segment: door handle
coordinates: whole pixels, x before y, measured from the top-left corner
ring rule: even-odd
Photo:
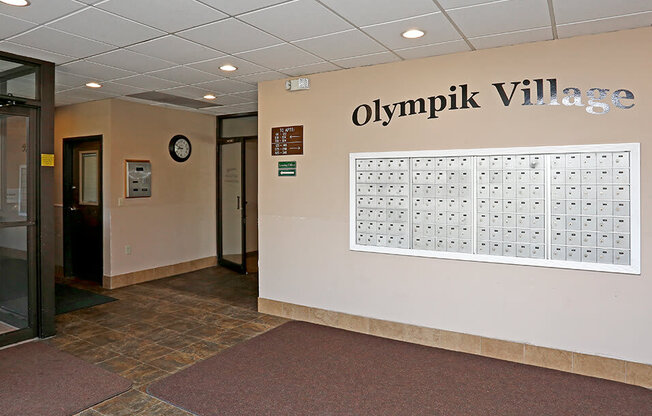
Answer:
[[[237,209],[240,209],[240,196],[237,196]]]
[[[68,207],[68,210],[72,212],[76,211],[79,209],[75,207],[70,206],[72,207]]]

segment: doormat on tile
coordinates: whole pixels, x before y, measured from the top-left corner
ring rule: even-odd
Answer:
[[[200,416],[233,415],[363,415],[386,416],[445,415],[449,416],[488,415],[561,415],[588,416],[603,415],[638,416],[652,413],[652,393],[644,388],[552,370],[376,337],[303,322],[289,322],[275,329],[235,346],[151,385],[148,390],[150,394]]]
[[[0,416],[66,416],[74,414],[128,390],[133,383],[119,376],[41,342],[31,342],[0,350]]]
[[[117,299],[107,296],[102,295],[89,291],[58,283],[55,286],[55,310],[57,315],[110,302],[117,300]]]

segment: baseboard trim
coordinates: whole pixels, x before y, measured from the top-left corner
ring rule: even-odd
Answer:
[[[262,298],[258,298],[258,308],[259,312],[291,319],[309,322],[397,340],[473,354],[594,377],[616,381],[652,389],[652,365],[566,351],[460,333],[370,318]]]
[[[134,272],[113,276],[103,276],[103,287],[106,289],[116,289],[122,287],[159,279],[206,268],[217,266],[217,256],[212,256],[204,258],[181,263]]]

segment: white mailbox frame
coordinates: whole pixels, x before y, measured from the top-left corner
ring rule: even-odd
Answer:
[[[641,274],[641,243],[640,168],[640,143],[619,143],[613,144],[497,148],[413,151],[350,153],[349,158],[350,192],[350,250],[354,251],[473,261],[595,271],[631,274]],[[361,245],[357,243],[356,201],[356,161],[360,159],[463,157],[473,157],[471,189],[473,204],[471,227],[473,246],[472,254],[464,253],[403,248],[383,247]],[[622,265],[599,263],[551,260],[551,225],[552,211],[551,154],[561,154],[603,152],[625,152],[630,152],[630,245],[630,265]],[[477,235],[478,227],[476,222],[477,208],[477,185],[475,157],[495,155],[518,155],[521,154],[543,154],[545,161],[545,233],[546,259],[541,259],[477,254]],[[412,164],[410,160],[409,171],[408,237],[411,248],[413,227],[412,213],[413,207]]]

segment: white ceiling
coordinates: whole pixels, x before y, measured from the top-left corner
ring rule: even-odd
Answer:
[[[288,77],[395,61],[646,26],[652,25],[652,0],[277,0],[31,0],[31,6],[20,8],[0,4],[0,50],[56,62],[56,105],[64,105],[155,90],[198,100],[210,92],[218,97],[212,104],[222,106],[200,111],[218,115],[257,111],[257,82]],[[411,40],[401,38],[401,32],[417,27],[427,32],[423,38]],[[100,81],[104,87],[95,91],[84,86],[89,81]],[[239,69],[229,74],[218,69],[227,62]]]

